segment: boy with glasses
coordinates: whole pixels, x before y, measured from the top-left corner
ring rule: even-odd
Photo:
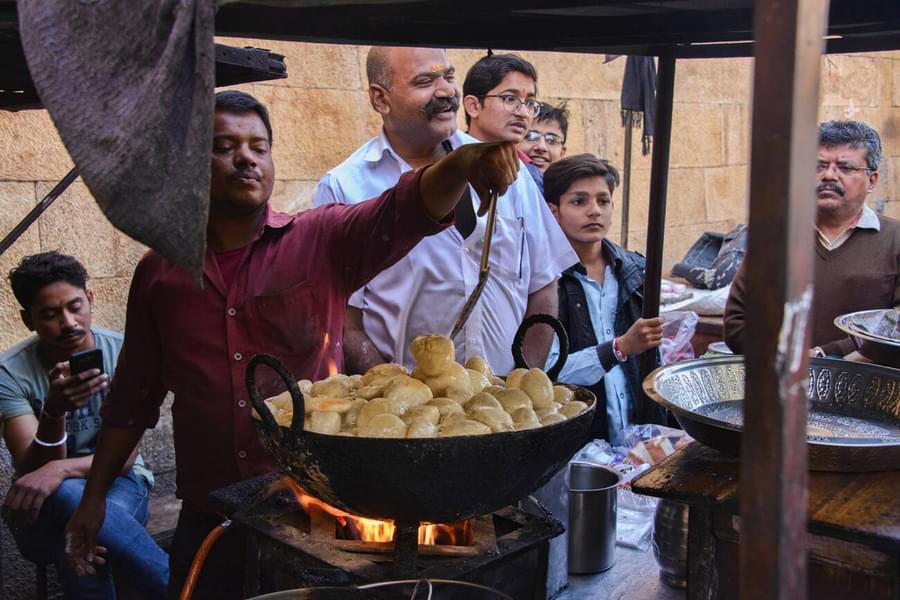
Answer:
[[[897,353],[887,354],[867,344],[858,353],[852,340],[834,326],[833,320],[839,315],[869,309],[897,308],[900,304],[900,223],[888,217],[879,216],[866,205],[866,198],[874,189],[878,179],[882,148],[879,134],[864,122],[847,120],[822,123],[819,127],[817,160],[815,272],[812,314],[812,333],[813,355],[834,356],[855,360],[871,360],[892,366],[900,366]],[[737,354],[744,350],[745,310],[748,282],[743,264],[733,282],[724,317],[724,333],[727,344]]]
[[[543,104],[524,138],[517,146],[520,151],[526,154],[536,168],[544,174],[550,165],[566,155],[566,142],[569,114],[564,102],[558,106]]]

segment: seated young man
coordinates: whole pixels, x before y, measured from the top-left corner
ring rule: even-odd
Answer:
[[[649,349],[658,347],[662,339],[662,323],[659,318],[641,319],[645,262],[642,256],[625,250],[606,239],[612,221],[613,205],[612,195],[619,182],[618,171],[606,162],[586,153],[561,159],[551,164],[544,175],[545,199],[579,258],[579,263],[564,271],[559,283],[559,318],[567,332],[570,346],[569,356],[559,376],[559,381],[586,387],[596,395],[597,403],[592,431],[593,437],[607,439],[614,445],[620,442],[624,428],[628,424],[641,388],[639,373],[639,355]],[[547,363],[548,369],[560,354],[555,341]]]
[[[8,275],[14,294],[22,307],[21,318],[35,334],[0,355],[0,412],[3,424],[3,436],[17,474],[4,503],[4,516],[23,555],[32,562],[55,563],[66,599],[116,598],[109,568],[99,568],[94,575],[77,577],[65,559],[64,528],[79,503],[93,457],[101,420],[99,412],[110,374],[114,371],[123,339],[120,333],[92,327],[93,295],[87,287],[87,270],[75,259],[55,251],[26,257]],[[150,598],[164,598],[168,576],[168,558],[143,527],[148,515],[148,495],[154,479],[135,452],[107,495],[107,513],[99,537],[117,574],[129,577]],[[72,376],[68,361],[72,354],[97,348],[103,352],[103,372],[93,368]]]

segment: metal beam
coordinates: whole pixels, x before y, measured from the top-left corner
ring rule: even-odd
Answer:
[[[673,106],[676,58],[670,55],[660,57],[658,65],[655,129],[653,134],[647,231],[646,270],[644,289],[643,318],[657,317],[659,312],[664,240],[664,233]],[[654,403],[642,393],[635,408],[635,422],[640,423],[648,422]],[[653,349],[644,353],[641,357],[641,379],[645,378],[655,366],[655,357],[657,350]]]
[[[791,600],[807,598],[807,527],[806,382],[814,245],[816,121],[821,56],[828,12],[828,0],[757,0],[755,11],[755,60],[750,181],[750,232],[747,265],[748,288],[744,428],[741,453],[740,506],[741,515],[740,578],[740,600]]]

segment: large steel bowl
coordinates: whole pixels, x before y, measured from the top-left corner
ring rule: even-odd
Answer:
[[[280,362],[269,355],[254,356],[247,368],[247,383],[252,402],[262,419],[253,419],[261,440],[282,470],[317,498],[354,515],[395,520],[399,522],[453,522],[491,512],[517,501],[548,481],[588,440],[596,399],[588,390],[572,386],[576,399],[587,403],[589,408],[576,417],[537,429],[472,436],[414,439],[383,439],[319,434],[303,430],[304,401],[294,378]],[[279,427],[255,389],[255,370],[260,363],[278,371],[290,391],[294,402],[292,427]]]
[[[832,359],[811,359],[809,367],[808,396],[809,403],[808,436],[809,465],[812,470],[835,471],[874,471],[900,469],[900,370],[882,366]],[[685,431],[700,442],[729,454],[737,455],[740,449],[745,372],[743,356],[725,356],[677,363],[656,369],[644,381],[644,390],[655,401],[673,412]]]

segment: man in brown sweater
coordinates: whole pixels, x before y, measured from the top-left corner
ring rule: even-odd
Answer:
[[[820,124],[817,163],[817,199],[814,296],[812,310],[812,342],[815,355],[837,356],[858,360],[870,360],[898,367],[898,355],[865,344],[858,353],[853,341],[833,325],[834,318],[842,314],[869,309],[900,307],[900,222],[890,218],[877,216],[864,202],[875,187],[882,151],[879,133],[861,121],[832,121]],[[725,311],[724,322],[725,341],[734,352],[742,354],[747,296],[745,269],[743,265],[735,277]]]

